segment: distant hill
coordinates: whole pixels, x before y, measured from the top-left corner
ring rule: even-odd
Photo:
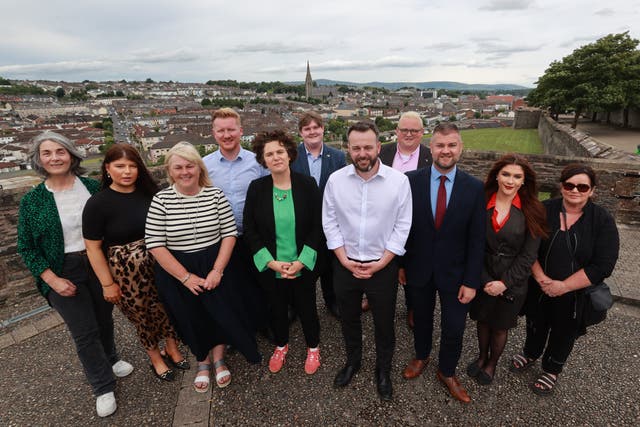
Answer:
[[[513,84],[471,84],[448,81],[409,82],[377,82],[357,83],[345,81],[339,81],[324,79],[313,80],[319,85],[325,86],[342,85],[357,87],[367,86],[385,88],[391,90],[396,90],[405,87],[414,87],[420,89],[437,89],[458,90],[481,91],[497,91],[520,90],[528,90],[532,88]],[[304,84],[304,82],[290,82],[294,84]]]

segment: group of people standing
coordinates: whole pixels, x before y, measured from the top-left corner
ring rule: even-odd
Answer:
[[[114,342],[112,308],[115,303],[133,324],[150,360],[150,369],[160,380],[173,381],[176,369],[190,369],[177,344],[180,339],[198,360],[194,388],[198,393],[208,391],[212,369],[217,387],[229,386],[232,376],[224,358],[227,345],[236,348],[251,364],[263,361],[255,339],[257,330],[271,336],[275,346],[267,367],[275,374],[283,368],[289,349],[289,323],[292,310],[300,319],[307,348],[303,371],[312,376],[320,367],[320,327],[316,304],[316,283],[319,277],[327,311],[340,320],[347,360],[334,378],[334,388],[346,387],[360,369],[363,350],[361,318],[364,305],[370,307],[374,321],[376,354],[374,381],[382,400],[392,399],[391,365],[395,347],[395,314],[398,285],[404,288],[408,324],[413,330],[415,354],[401,374],[408,380],[419,377],[428,365],[433,344],[433,324],[437,294],[441,304],[441,329],[437,376],[453,397],[465,403],[471,400],[456,374],[468,311],[477,324],[478,357],[467,366],[467,373],[483,386],[492,383],[508,334],[522,312],[527,314],[527,337],[524,349],[509,362],[511,371],[522,372],[542,356],[542,373],[531,387],[537,394],[550,394],[578,336],[586,332],[581,317],[585,298],[582,289],[611,275],[618,255],[618,235],[613,217],[590,200],[597,182],[593,169],[581,164],[568,165],[560,175],[561,198],[540,203],[537,197],[536,174],[523,156],[508,153],[494,164],[484,184],[456,166],[464,147],[456,125],[444,122],[436,127],[428,147],[421,144],[424,123],[416,112],[403,113],[396,128],[397,143],[381,146],[374,123],[357,122],[347,130],[349,165],[343,152],[323,144],[324,126],[322,116],[308,111],[299,120],[300,145],[283,131],[262,132],[253,141],[253,152],[241,147],[241,116],[225,107],[213,112],[213,135],[220,149],[202,159],[193,145],[183,142],[171,148],[164,159],[169,186],[160,191],[135,148],[122,144],[111,146],[104,158],[101,183],[82,177],[81,157],[71,140],[48,131],[33,139],[31,163],[46,180],[24,196],[19,212],[18,249],[47,302],[62,315],[73,339],[82,365],[95,394],[98,416],[108,416],[116,410],[115,377],[128,375],[134,367],[118,358]]]

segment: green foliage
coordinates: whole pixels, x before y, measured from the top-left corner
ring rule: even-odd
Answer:
[[[571,109],[575,111],[574,121],[571,127],[575,128],[580,114],[585,111],[610,111],[640,104],[640,53],[637,49],[639,41],[630,37],[628,31],[620,34],[610,34],[575,50],[560,61],[553,61],[543,75],[538,80],[536,89],[530,92],[527,98],[529,104],[549,109],[555,118],[560,113]]]
[[[339,85],[337,89],[338,92],[343,94],[346,93],[354,91],[354,89],[349,87],[345,85]]]
[[[11,85],[10,81],[0,76],[0,85]]]
[[[55,91],[55,94],[57,98],[63,98],[65,95],[65,91],[62,87],[58,87]]]
[[[448,121],[453,122],[457,121],[457,118],[455,114],[451,114],[449,117]]]
[[[343,119],[339,117],[335,119],[331,119],[326,123],[325,128],[328,133],[333,137],[328,139],[341,139],[344,141],[346,141],[347,122]]]
[[[295,96],[296,97],[291,96],[287,96],[286,99],[291,101],[298,102],[309,103],[307,104],[317,105],[323,103],[323,100],[316,98],[310,97],[310,98]]]
[[[211,104],[211,100],[207,98],[204,98],[201,102],[201,106],[206,107],[206,106],[210,106]]]
[[[482,115],[481,112],[477,111],[475,112],[474,113],[474,118],[476,119],[480,119]]]
[[[79,101],[84,101],[88,99],[87,91],[83,90],[75,90],[66,95],[68,99]]]
[[[152,78],[147,78],[145,81],[145,83],[155,83],[154,80],[150,79]]]
[[[122,90],[119,90],[115,91],[115,96],[120,97],[124,97],[125,95],[123,91]]]
[[[375,119],[375,123],[378,128],[380,132],[385,132],[393,130],[396,128],[396,124],[392,121],[383,117],[376,117]]]
[[[278,81],[274,82],[238,82],[235,80],[209,80],[205,84],[215,86],[232,87],[242,89],[248,89],[256,91],[258,93],[282,94],[291,93],[295,93],[301,97],[305,95],[305,85],[294,85],[283,83]]]
[[[244,103],[242,100],[236,99],[231,99],[213,98],[210,105],[216,108],[228,107],[242,109],[244,108]]]
[[[252,99],[247,103],[252,104],[269,104],[276,105],[280,104],[280,101],[276,99],[257,97]]]
[[[543,148],[536,129],[488,128],[490,129],[480,129],[462,130],[460,133],[466,149],[481,151],[485,151],[512,152],[524,154],[543,154]]]

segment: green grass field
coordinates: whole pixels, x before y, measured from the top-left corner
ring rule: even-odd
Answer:
[[[481,151],[485,150],[503,152],[512,152],[524,154],[543,154],[543,148],[536,129],[522,129],[499,128],[495,129],[484,129],[462,130],[461,135],[464,142],[465,149],[472,150]]]

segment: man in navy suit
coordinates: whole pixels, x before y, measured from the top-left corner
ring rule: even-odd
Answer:
[[[414,343],[416,355],[409,363],[403,373],[405,379],[417,378],[427,365],[432,347],[432,340],[435,300],[438,292],[441,305],[441,333],[437,377],[448,389],[451,395],[462,402],[468,403],[471,399],[454,374],[460,356],[468,306],[479,288],[483,263],[485,239],[485,200],[482,182],[459,169],[456,165],[462,153],[463,144],[458,130],[454,123],[445,122],[436,126],[430,144],[433,162],[431,167],[407,173],[412,191],[413,209],[413,219],[403,262],[406,270],[407,286],[414,309]]]
[[[379,157],[382,163],[404,173],[415,170],[431,166],[431,154],[428,147],[420,143],[424,133],[424,127],[422,117],[416,111],[407,111],[400,116],[396,130],[397,139],[397,143],[383,144]],[[410,329],[414,327],[413,311],[409,293],[405,290],[405,302],[407,310],[407,323]],[[406,274],[404,269],[400,267],[398,281],[401,286],[406,286]]]
[[[303,141],[298,147],[298,155],[296,159],[291,165],[291,170],[303,174],[312,176],[323,194],[329,175],[346,165],[346,158],[344,153],[323,143],[324,128],[322,116],[314,112],[306,112],[299,120],[298,128]],[[320,277],[323,296],[328,311],[335,317],[339,316],[333,282],[332,264],[335,254],[327,249],[323,239],[324,251],[319,251]]]

